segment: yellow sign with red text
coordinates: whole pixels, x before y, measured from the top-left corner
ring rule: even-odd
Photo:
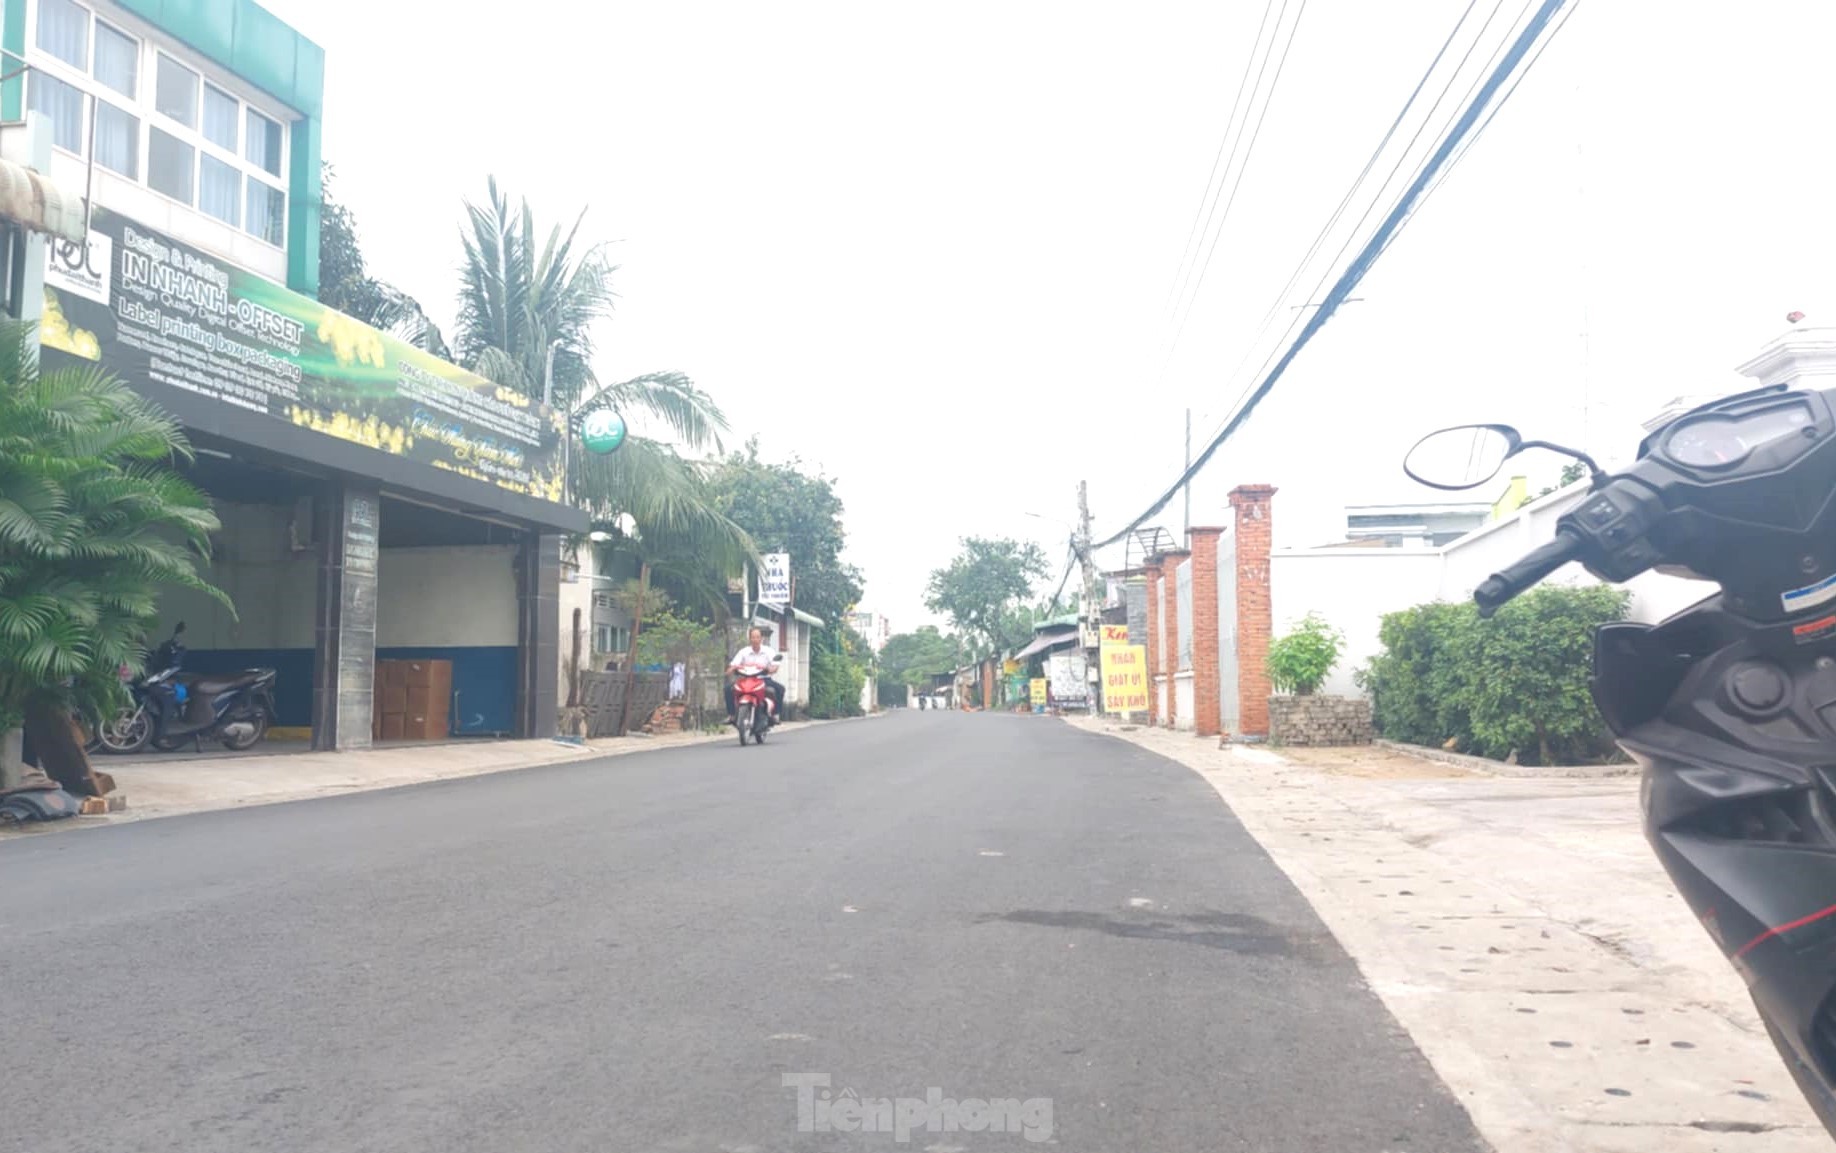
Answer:
[[[1114,644],[1127,644],[1129,639],[1128,625],[1115,625],[1105,624],[1101,626],[1100,643],[1103,647]]]
[[[1105,643],[1100,648],[1100,673],[1102,681],[1104,711],[1113,713],[1144,712],[1148,711],[1148,670],[1145,645]]]

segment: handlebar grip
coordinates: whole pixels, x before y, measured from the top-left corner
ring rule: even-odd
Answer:
[[[1583,540],[1571,531],[1559,529],[1553,540],[1529,552],[1504,570],[1491,576],[1474,590],[1473,598],[1483,616],[1490,616],[1500,606],[1539,582],[1579,554]]]

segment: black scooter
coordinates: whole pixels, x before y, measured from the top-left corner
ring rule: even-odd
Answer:
[[[1552,449],[1581,461],[1592,473],[1591,489],[1558,521],[1555,538],[1481,584],[1472,595],[1484,616],[1573,560],[1604,581],[1619,583],[1650,570],[1715,581],[1721,591],[1655,625],[1618,621],[1596,631],[1591,694],[1621,747],[1643,766],[1642,801],[1648,840],[1693,912],[1745,981],[1773,1042],[1826,1128],[1836,1135],[1836,391],[1799,391],[1773,385],[1693,409],[1646,438],[1630,468],[1608,475],[1582,453],[1522,437],[1507,425],[1469,425],[1433,433],[1415,446],[1403,467],[1416,481],[1451,491],[1490,481],[1509,457],[1531,446]]]
[[[228,675],[199,675],[180,672],[186,651],[181,639],[186,625],[180,621],[170,639],[160,645],[148,667],[157,670],[131,688],[150,725],[149,744],[161,751],[172,751],[190,742],[201,752],[203,740],[215,740],[232,751],[244,751],[259,742],[272,724],[275,710],[271,691],[277,674],[272,668],[252,669]]]

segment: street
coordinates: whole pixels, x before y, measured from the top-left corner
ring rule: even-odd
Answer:
[[[10,1109],[0,1147],[10,1151],[345,1151],[986,1149],[1056,1146],[1079,1151],[1482,1149],[1466,1116],[1293,887],[1197,774],[1129,744],[1038,717],[910,712],[782,734],[761,749],[714,744],[234,812],[211,813],[0,842],[9,898],[0,911]],[[1024,1101],[1003,1132],[950,1132],[915,1112],[906,1132],[860,1132],[852,1112],[822,1108],[825,1097],[924,1098],[934,1088],[945,1098]]]

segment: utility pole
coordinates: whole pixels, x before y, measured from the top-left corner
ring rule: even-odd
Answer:
[[[1183,487],[1184,508],[1183,523],[1183,541],[1186,547],[1190,547],[1191,494],[1189,478]],[[1191,408],[1185,409],[1185,471],[1189,472],[1191,465]]]
[[[1078,488],[1079,528],[1074,540],[1074,547],[1081,565],[1083,581],[1084,625],[1088,631],[1085,647],[1087,663],[1086,681],[1087,689],[1092,682],[1089,671],[1098,668],[1099,649],[1102,619],[1102,605],[1098,596],[1098,583],[1092,547],[1093,536],[1087,497],[1087,482],[1080,480]],[[1100,681],[1091,696],[1090,710],[1093,715],[1101,712]]]

